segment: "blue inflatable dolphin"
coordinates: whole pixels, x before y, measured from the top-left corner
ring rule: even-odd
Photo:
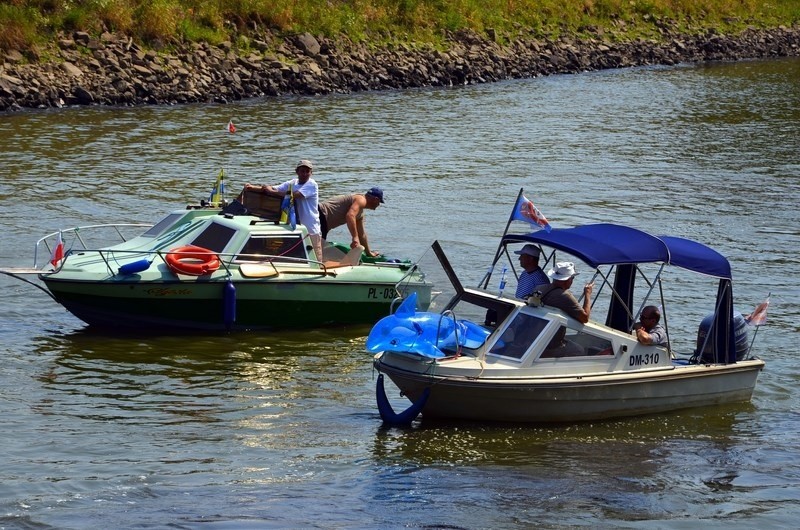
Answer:
[[[437,313],[416,311],[417,294],[413,292],[398,308],[394,314],[383,318],[372,328],[366,342],[367,352],[396,351],[414,353],[425,357],[440,358],[448,356],[442,350],[456,350],[460,346],[474,349],[482,345],[490,333],[490,331],[475,323],[465,320],[459,320]]]

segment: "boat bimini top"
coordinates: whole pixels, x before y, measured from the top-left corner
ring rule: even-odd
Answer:
[[[714,361],[720,363],[734,363],[737,355],[734,337],[733,306],[731,268],[729,261],[717,251],[699,242],[673,236],[655,236],[636,228],[610,223],[598,223],[566,228],[555,228],[520,234],[503,234],[490,271],[481,283],[481,287],[486,289],[493,268],[503,255],[513,263],[506,247],[510,244],[529,243],[536,245],[541,249],[548,262],[555,261],[555,251],[562,251],[574,256],[595,269],[595,277],[603,277],[603,282],[597,294],[608,285],[613,292],[605,324],[620,331],[629,332],[653,290],[658,286],[663,305],[663,293],[661,289],[661,275],[667,265],[719,279],[719,283],[713,321],[708,338],[712,347]],[[649,290],[636,312],[631,310],[638,276]],[[643,264],[654,264],[659,269],[654,278],[648,279],[639,266]],[[609,266],[607,272],[600,271],[602,266]],[[549,254],[541,247],[548,247],[552,250]]]

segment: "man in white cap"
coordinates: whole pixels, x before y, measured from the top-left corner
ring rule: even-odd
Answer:
[[[259,189],[269,194],[283,197],[291,188],[299,223],[304,225],[307,230],[318,261],[323,259],[321,226],[318,208],[319,204],[318,197],[318,185],[315,180],[311,178],[313,170],[313,162],[304,159],[298,162],[295,170],[297,178],[286,181],[276,186],[246,184],[245,189]]]
[[[527,244],[521,249],[514,252],[519,256],[520,264],[524,270],[520,274],[515,295],[517,298],[524,299],[531,295],[538,286],[542,285],[549,284],[550,280],[546,273],[540,268],[539,263],[540,249],[535,245],[531,244]]]
[[[364,219],[365,209],[376,210],[384,201],[383,189],[376,187],[372,187],[363,194],[350,194],[336,196],[319,204],[322,235],[323,240],[327,239],[327,235],[329,231],[339,226],[346,225],[351,235],[351,249],[360,246],[364,246],[364,252],[370,256],[376,256],[380,253],[371,250],[364,225]]]
[[[569,290],[573,283],[574,279],[578,274],[575,270],[573,262],[559,262],[547,273],[552,280],[551,284],[541,289],[541,300],[543,304],[560,309],[583,324],[589,321],[591,307],[591,295],[595,284],[591,283],[586,284],[583,289],[584,297],[582,306]]]

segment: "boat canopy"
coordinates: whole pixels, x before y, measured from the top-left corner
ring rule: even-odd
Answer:
[[[732,279],[730,262],[723,255],[701,243],[691,240],[670,236],[657,236],[668,246],[670,255],[669,264],[695,272],[723,279]]]
[[[635,319],[631,311],[636,275],[635,271],[638,265],[648,263],[666,264],[719,279],[714,319],[710,333],[716,362],[736,362],[736,356],[733,332],[733,314],[731,268],[729,261],[718,252],[699,242],[672,236],[656,236],[628,226],[606,223],[598,223],[566,228],[554,228],[550,231],[540,230],[524,234],[504,234],[494,262],[500,258],[502,249],[511,243],[532,243],[563,251],[577,258],[597,270],[602,264],[617,267],[612,289],[615,293],[611,300],[605,325],[623,331],[629,331]],[[656,280],[660,282],[660,272]]]
[[[577,257],[594,268],[604,265],[612,265],[659,262],[667,262],[669,258],[669,251],[665,243],[658,238],[635,228],[613,224],[592,224],[566,228],[554,228],[549,232],[541,230],[526,234],[506,234],[503,238],[503,245],[512,242],[527,242],[536,243],[567,252]]]
[[[541,230],[525,234],[507,234],[503,237],[502,245],[515,242],[525,242],[543,245],[564,251],[579,258],[588,265],[597,268],[602,265],[614,265],[652,263],[665,263],[699,273],[719,278],[731,279],[731,268],[727,259],[716,251],[696,241],[670,236],[655,236],[631,227],[607,223],[585,225],[569,228],[554,228],[549,232]]]

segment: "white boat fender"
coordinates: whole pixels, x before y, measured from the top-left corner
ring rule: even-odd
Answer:
[[[233,324],[236,320],[236,289],[234,283],[229,279],[223,287],[223,317],[226,328],[230,329]]]
[[[152,262],[152,261],[145,258],[123,265],[118,269],[118,275],[130,275],[142,272],[148,269]]]
[[[407,426],[417,417],[424,407],[430,394],[430,387],[426,387],[418,400],[410,405],[407,409],[400,413],[395,413],[386,395],[384,385],[384,375],[379,373],[376,384],[376,400],[381,418],[385,424],[395,426]]]

